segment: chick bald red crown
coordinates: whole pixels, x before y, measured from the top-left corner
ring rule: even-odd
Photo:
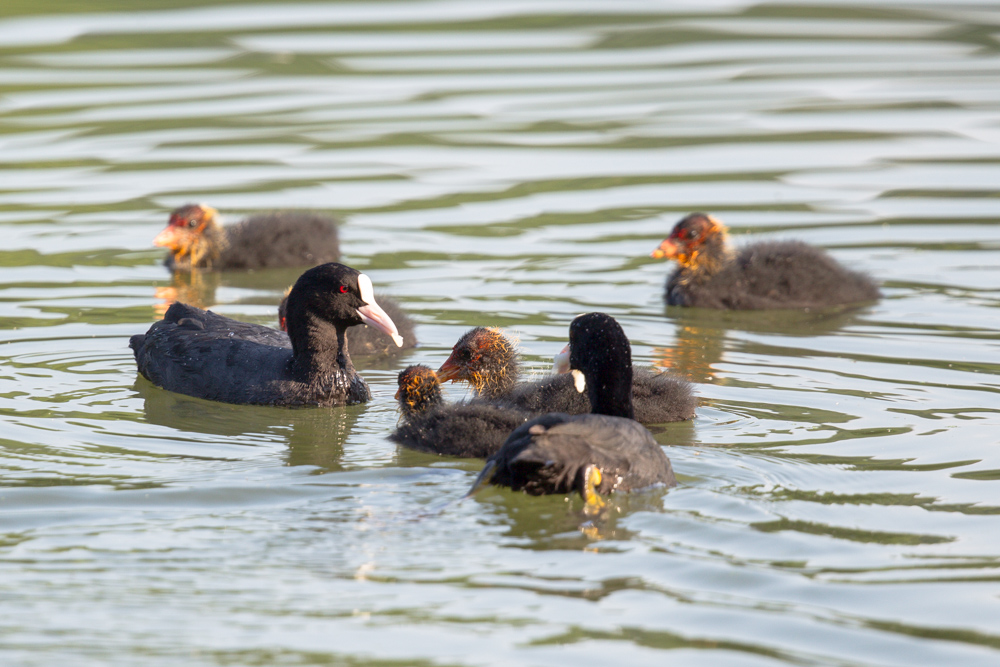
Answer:
[[[650,257],[658,259],[673,259],[684,265],[693,262],[696,258],[699,252],[697,248],[708,238],[716,234],[726,232],[726,227],[722,222],[708,214],[694,213],[685,217],[675,225],[669,237],[661,242],[658,248],[651,252]],[[692,229],[693,224],[702,221],[706,222],[704,231],[699,234]]]
[[[204,204],[198,204],[181,207],[171,213],[168,224],[153,240],[154,245],[167,248],[173,252],[178,253],[182,256],[187,252],[193,239],[204,231],[205,226],[215,221],[218,214],[217,210]]]

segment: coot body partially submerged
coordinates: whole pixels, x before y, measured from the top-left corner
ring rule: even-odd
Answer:
[[[340,255],[336,222],[327,216],[307,211],[277,211],[252,215],[234,226],[224,227],[219,223],[217,210],[203,204],[189,204],[172,211],[167,227],[156,236],[153,244],[170,249],[164,264],[173,271],[210,270],[240,270],[308,266],[337,261]]]
[[[513,430],[532,416],[524,411],[510,406],[475,400],[463,403],[449,404],[444,402],[439,382],[433,370],[423,365],[413,365],[401,371],[398,377],[399,389],[396,393],[403,421],[389,439],[411,449],[435,454],[459,457],[486,458],[496,453]]]
[[[667,305],[739,310],[819,308],[874,300],[881,296],[877,286],[868,275],[846,269],[824,251],[799,241],[753,243],[739,250],[730,248],[726,226],[712,216],[702,213],[692,213],[678,222],[671,233],[651,255],[655,258],[674,259],[680,266],[668,277],[664,297]]]
[[[288,334],[267,327],[240,322],[180,303],[173,303],[162,320],[153,324],[146,334],[134,335],[130,341],[140,373],[159,387],[191,396],[230,403],[273,405],[308,405],[337,406],[370,400],[368,385],[355,371],[348,352],[346,328],[366,323],[398,338],[394,324],[376,303],[370,278],[343,264],[327,263],[304,272],[288,295]]]
[[[675,486],[676,480],[669,460],[649,432],[633,418],[630,343],[614,318],[602,313],[591,313],[576,317],[570,327],[570,366],[576,389],[587,391],[592,408],[592,414],[580,415],[549,413],[528,421],[512,432],[498,453],[491,457],[473,487],[473,492],[485,483],[511,487],[534,495],[579,492],[591,506],[603,504],[594,495],[614,491],[628,491],[659,484]]]
[[[397,327],[398,334],[404,341],[403,346],[396,346],[394,339],[375,327],[362,326],[349,328],[347,334],[349,348],[353,356],[384,357],[393,357],[416,346],[415,325],[409,316],[397,302],[383,294],[375,294],[376,301]],[[279,326],[283,331],[287,331],[286,320],[287,292],[279,304],[278,315]]]
[[[518,382],[520,374],[520,359],[515,345],[499,328],[476,327],[463,335],[455,345],[450,356],[439,369],[437,374],[440,381],[468,381],[478,397],[507,403],[537,415],[547,412],[564,412],[570,414],[586,414],[592,410],[588,395],[576,391],[569,375],[556,375],[533,381]],[[672,374],[642,369],[634,369],[632,375],[633,400],[636,420],[644,424],[666,423],[691,419],[695,416],[696,400],[689,382]]]

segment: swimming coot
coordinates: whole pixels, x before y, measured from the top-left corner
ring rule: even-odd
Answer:
[[[132,336],[129,345],[133,349],[140,373],[159,387],[192,396],[231,403],[274,405],[308,405],[337,406],[370,400],[368,385],[355,371],[347,351],[346,328],[364,323],[379,328],[401,345],[395,325],[376,303],[370,278],[343,264],[327,263],[304,272],[293,287],[288,300],[288,334],[263,326],[240,322],[181,303],[173,303],[162,320],[153,324],[146,334]]]
[[[555,375],[538,380],[518,383],[520,372],[520,361],[516,346],[499,328],[476,327],[462,336],[453,348],[451,355],[438,370],[439,381],[468,381],[478,397],[506,402],[537,415],[552,411],[573,414],[584,414],[592,411],[588,395],[575,391],[572,379],[567,375]],[[633,399],[637,421],[646,424],[666,423],[694,418],[697,403],[690,382],[671,374],[643,369],[634,369],[632,376]]]
[[[531,414],[514,407],[478,400],[447,405],[443,399],[440,384],[433,370],[424,365],[413,365],[399,372],[397,397],[403,421],[389,439],[411,449],[431,453],[459,457],[486,458],[496,453],[513,430],[529,418]]]
[[[189,271],[193,269],[230,270],[308,266],[337,261],[340,254],[337,228],[335,222],[327,216],[305,211],[278,211],[254,215],[233,226],[223,228],[219,223],[217,210],[203,204],[190,204],[178,208],[171,213],[168,226],[155,237],[154,244],[170,249],[165,264],[173,271]]]
[[[399,304],[383,294],[375,294],[376,301],[395,324],[399,335],[404,341],[402,346],[397,346],[394,339],[375,327],[362,326],[349,328],[347,334],[349,348],[354,356],[392,357],[416,346],[415,326],[412,320]],[[278,319],[280,329],[286,332],[286,307],[289,288],[279,304]]]
[[[666,305],[741,310],[814,308],[874,300],[880,296],[877,286],[868,276],[844,268],[824,251],[799,241],[763,242],[751,244],[737,251],[729,246],[727,228],[712,216],[702,213],[692,213],[677,223],[670,235],[650,256],[676,260],[680,266],[667,280],[665,295]]]
[[[628,491],[659,484],[674,486],[676,481],[670,462],[649,431],[633,419],[634,411],[631,398],[632,376],[630,344],[619,324],[611,317],[602,313],[590,313],[576,317],[570,325],[570,366],[576,391],[587,391],[592,408],[592,414],[578,415],[549,413],[528,421],[512,432],[498,453],[490,458],[469,493],[488,483],[505,486],[534,495],[579,492],[591,510],[604,504],[598,495],[614,491]]]

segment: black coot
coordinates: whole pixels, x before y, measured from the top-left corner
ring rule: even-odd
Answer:
[[[649,432],[633,418],[630,344],[619,324],[611,317],[601,312],[575,317],[570,327],[570,366],[576,390],[589,392],[592,414],[574,416],[558,413],[549,413],[526,422],[511,434],[498,453],[490,457],[470,493],[486,483],[505,486],[534,495],[579,492],[591,508],[604,505],[597,494],[638,489],[656,484],[675,486],[676,480],[669,460]]]
[[[529,413],[513,407],[477,400],[447,405],[443,399],[440,384],[433,370],[424,365],[413,365],[401,371],[398,377],[399,388],[396,394],[403,421],[389,439],[411,449],[431,453],[458,457],[487,458],[497,452],[511,432],[530,417]]]
[[[310,266],[337,261],[340,257],[338,232],[335,221],[321,214],[305,211],[279,211],[257,214],[227,228],[219,224],[217,210],[203,204],[190,204],[178,208],[171,213],[168,226],[155,237],[154,244],[170,249],[165,263],[172,271],[189,271],[193,269],[218,270],[231,270]]]
[[[355,371],[348,352],[346,328],[364,323],[379,328],[402,344],[393,322],[377,304],[370,279],[356,270],[338,263],[328,263],[303,272],[288,297],[288,334],[263,326],[243,323],[177,302],[169,308],[163,320],[152,325],[146,334],[134,335],[130,341],[141,374],[159,387],[192,396],[231,403],[274,405],[308,405],[337,406],[370,400],[368,385]]]
[[[711,216],[703,213],[692,213],[677,223],[670,235],[650,256],[676,260],[680,266],[667,280],[665,294],[666,305],[738,310],[815,308],[875,300],[880,296],[878,288],[868,275],[846,269],[824,251],[799,241],[753,243],[737,251],[730,248],[726,226]]]
[[[451,355],[437,371],[439,381],[468,381],[478,397],[507,403],[534,414],[549,412],[564,412],[570,414],[586,414],[592,410],[588,396],[574,390],[572,379],[567,375],[557,375],[534,381],[518,382],[520,374],[520,363],[516,345],[497,328],[476,327],[463,335],[453,348]],[[690,382],[671,374],[643,369],[634,369],[632,376],[632,389],[636,420],[644,424],[655,424],[686,420],[694,417],[697,403]]]

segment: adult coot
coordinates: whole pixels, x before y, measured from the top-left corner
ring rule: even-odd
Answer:
[[[217,210],[203,204],[189,204],[176,209],[171,213],[168,226],[154,238],[154,244],[170,249],[165,264],[173,271],[189,271],[193,269],[228,270],[310,266],[338,260],[340,254],[337,228],[333,219],[316,213],[299,211],[278,211],[254,215],[233,226],[224,228],[219,224]]]
[[[491,456],[469,493],[487,483],[505,486],[534,495],[579,492],[591,509],[604,505],[598,494],[644,488],[655,484],[676,485],[676,480],[669,460],[649,432],[633,418],[630,344],[619,324],[611,317],[602,313],[590,313],[576,317],[570,325],[570,367],[577,392],[587,391],[592,408],[591,414],[573,416],[562,413],[549,413],[528,421],[512,432],[498,453]]]
[[[304,272],[295,284],[288,297],[288,334],[263,326],[243,323],[180,303],[173,303],[162,320],[153,324],[145,335],[134,335],[130,341],[141,374],[161,388],[211,400],[244,404],[337,406],[370,400],[368,385],[355,371],[347,351],[346,328],[364,323],[379,328],[402,344],[392,320],[378,307],[370,278],[356,270],[338,263],[327,263]]]
[[[677,223],[670,235],[650,256],[676,260],[680,266],[666,281],[665,302],[669,305],[741,310],[814,308],[874,300],[880,296],[877,286],[868,276],[844,268],[824,251],[797,241],[753,243],[737,251],[730,247],[726,227],[712,216],[702,213],[692,213]]]
[[[592,410],[588,395],[575,391],[572,379],[567,375],[557,375],[534,381],[519,383],[520,363],[516,345],[497,328],[476,327],[463,335],[453,348],[452,353],[437,372],[439,381],[468,381],[478,397],[506,402],[535,414],[553,411],[584,415]],[[636,419],[643,424],[665,423],[690,419],[695,415],[696,401],[689,382],[671,374],[636,368],[632,374],[632,388]]]
[[[513,430],[532,415],[518,408],[482,401],[448,404],[444,402],[439,381],[433,370],[423,365],[412,365],[399,373],[396,397],[399,402],[402,422],[389,439],[411,449],[430,453],[460,457],[486,458],[496,453]]]
[[[399,335],[404,341],[402,346],[397,346],[394,339],[375,327],[356,327],[348,329],[347,336],[350,351],[356,356],[392,357],[416,346],[415,326],[412,320],[398,303],[383,294],[377,294],[376,299],[384,311],[396,325]],[[282,331],[287,331],[286,317],[288,289],[279,304],[278,313],[278,323]]]

